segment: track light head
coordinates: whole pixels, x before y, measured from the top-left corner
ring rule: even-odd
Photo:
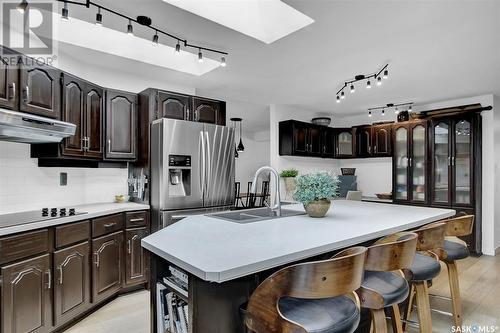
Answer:
[[[340,97],[341,99],[345,99],[345,96],[344,91],[342,91]]]
[[[203,61],[203,57],[201,49],[199,49],[198,56],[198,62],[202,63]]]
[[[25,0],[21,1],[16,8],[21,14],[24,14],[28,6],[28,2]]]
[[[226,67],[226,60],[224,56],[221,58],[221,61],[220,66],[222,67]]]
[[[102,26],[102,18],[101,9],[99,6],[98,11],[96,15],[96,20],[95,24],[98,26]]]
[[[410,113],[412,110],[412,106],[410,103],[408,110]]]
[[[377,86],[380,86],[382,84],[382,80],[380,76],[378,77],[377,78]]]
[[[388,70],[386,70],[388,69],[384,70],[383,77],[384,79],[388,79]]]
[[[372,117],[372,113],[370,110],[368,113],[368,117],[372,118],[370,117]]]
[[[158,46],[159,42],[159,37],[157,32],[155,32],[155,36],[154,34],[152,41],[153,46]]]
[[[366,87],[367,89],[371,89],[371,83],[369,79],[367,82],[367,86]]]
[[[129,22],[127,26],[127,33],[129,36],[133,36],[134,35],[133,30],[133,28],[131,20],[129,18]]]
[[[385,116],[385,111],[383,108],[381,114],[383,116]]]
[[[340,97],[338,94],[336,97],[336,102],[339,103],[340,103]]]
[[[350,92],[353,93],[355,92],[355,89],[354,84],[351,84],[350,88]]]
[[[180,42],[178,41],[175,47],[175,52],[178,56],[180,54],[180,50],[181,46],[180,47]]]
[[[64,7],[62,8],[61,19],[65,21],[68,21],[69,19],[69,12],[67,6],[67,2],[64,2]]]

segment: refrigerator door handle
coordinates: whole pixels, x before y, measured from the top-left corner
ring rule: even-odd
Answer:
[[[204,183],[205,187],[205,195],[207,199],[210,195],[210,191],[212,191],[210,181],[210,179],[212,175],[212,169],[211,165],[212,161],[212,155],[209,137],[209,133],[208,131],[204,131],[205,138],[206,142],[205,166],[205,179]]]
[[[203,131],[199,131],[199,151],[198,153],[201,166],[199,169],[199,177],[200,175],[199,182],[199,187],[201,194],[202,199],[203,199],[205,190],[205,167],[206,169],[205,160],[205,144],[204,140]]]

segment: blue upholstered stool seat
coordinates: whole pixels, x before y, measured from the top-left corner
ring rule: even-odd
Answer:
[[[469,251],[466,245],[459,243],[447,240],[445,240],[443,249],[447,252],[447,256],[446,261],[451,261],[463,259],[467,258],[469,255]]]
[[[384,303],[384,307],[386,307],[403,302],[407,297],[409,293],[409,287],[407,282],[401,275],[394,272],[383,272],[365,271],[365,276],[362,285],[364,287],[373,290],[382,296]]]
[[[303,326],[309,333],[347,333],[354,332],[358,326],[360,319],[360,312],[355,303],[352,299],[346,296],[340,296],[338,297],[319,299],[304,299],[289,297],[284,297],[280,299],[278,305],[280,311],[284,317]]]
[[[441,267],[439,261],[432,257],[418,253],[416,253],[411,269],[412,275],[412,281],[423,281],[430,280],[436,277],[440,272]]]

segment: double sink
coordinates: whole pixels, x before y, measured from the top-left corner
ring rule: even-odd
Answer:
[[[243,210],[225,212],[221,213],[216,213],[207,215],[207,216],[241,224],[249,223],[279,218],[302,215],[305,215],[305,212],[293,210],[283,209],[281,211],[281,216],[277,216],[276,212],[266,207],[262,207],[264,208],[259,208]]]

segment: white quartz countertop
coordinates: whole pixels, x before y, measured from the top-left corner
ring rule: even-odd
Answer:
[[[116,213],[140,210],[149,210],[149,205],[130,202],[126,202],[122,203],[102,203],[79,205],[71,205],[71,208],[75,208],[77,212],[86,212],[86,214],[63,217],[19,225],[3,227],[0,223],[0,236],[42,228],[54,226],[71,222],[84,220]],[[8,214],[2,215],[2,218],[11,214]]]
[[[219,283],[324,253],[351,246],[397,232],[413,228],[454,215],[454,210],[353,201],[339,200],[333,202],[326,218],[311,218],[306,215],[294,216],[243,224],[236,223],[202,215],[188,217],[143,239],[142,246],[157,255],[202,279]],[[288,209],[303,210],[302,205],[289,205],[282,207]]]

